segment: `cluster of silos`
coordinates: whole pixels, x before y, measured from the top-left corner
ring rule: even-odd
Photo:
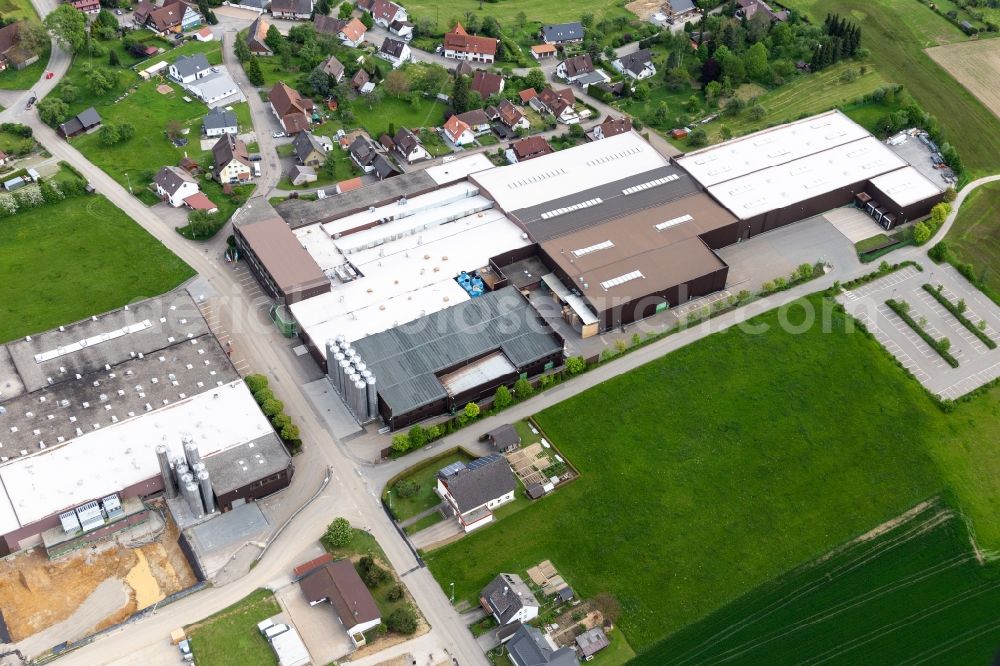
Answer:
[[[336,392],[340,395],[347,408],[360,423],[366,423],[378,419],[378,403],[376,385],[376,378],[342,334],[326,341],[328,378]]]
[[[171,465],[168,457],[167,446],[159,445],[156,450],[166,497],[175,498],[178,494],[184,498],[194,516],[199,518],[216,510],[215,500],[208,471],[200,455],[197,445],[188,434],[182,438],[183,443],[184,457],[175,459]]]

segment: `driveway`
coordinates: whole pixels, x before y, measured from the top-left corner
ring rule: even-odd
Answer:
[[[420,549],[425,549],[435,544],[455,540],[463,535],[463,530],[457,518],[451,518],[435,524],[415,534],[411,537],[411,541],[415,548]]]
[[[282,588],[275,595],[283,609],[291,619],[306,645],[314,664],[329,664],[340,660],[353,651],[353,644],[330,603],[323,603],[310,607],[299,585],[295,583]]]

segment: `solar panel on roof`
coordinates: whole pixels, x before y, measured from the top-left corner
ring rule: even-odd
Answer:
[[[466,465],[467,469],[472,470],[485,466],[494,462],[500,458],[500,454],[493,454],[478,458],[470,462]]]

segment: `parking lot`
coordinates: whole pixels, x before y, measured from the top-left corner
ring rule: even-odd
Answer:
[[[944,399],[955,399],[1000,376],[1000,349],[990,349],[932,296],[922,288],[922,284],[943,285],[941,294],[954,304],[964,299],[967,306],[964,314],[975,326],[985,320],[984,332],[996,341],[1000,341],[1000,308],[972,286],[951,267],[930,265],[922,272],[913,267],[908,267],[852,291],[846,291],[837,298],[848,312],[864,324],[880,343],[930,391]],[[951,344],[950,353],[959,361],[959,367],[953,368],[884,303],[891,298],[909,303],[911,317],[923,326],[924,330],[935,339],[948,338]]]
[[[326,664],[333,663],[349,654],[353,649],[353,645],[343,626],[339,621],[331,604],[323,603],[311,608],[298,584],[292,584],[275,592],[275,597],[298,631],[311,655],[313,664]]]

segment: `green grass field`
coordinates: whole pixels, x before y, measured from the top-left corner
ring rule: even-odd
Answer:
[[[420,127],[437,127],[443,123],[446,105],[433,99],[419,98],[417,104],[386,95],[370,109],[365,97],[358,98],[351,103],[350,110],[355,115],[357,125],[365,128],[373,138],[377,138],[387,131],[390,123],[398,127],[406,127],[412,129]]]
[[[501,24],[516,27],[516,17],[520,12],[524,12],[528,21],[548,23],[579,21],[583,13],[593,13],[596,19],[595,23],[606,17],[625,16],[634,19],[635,15],[624,9],[625,0],[616,0],[612,2],[605,0],[584,0],[574,3],[562,2],[558,0],[505,0],[501,3],[480,5],[479,0],[457,0],[443,4],[437,0],[414,0],[406,6],[412,22],[414,16],[430,19],[437,22],[437,29],[443,32],[449,29],[454,19],[465,21],[463,17],[466,11],[474,11],[481,21],[484,16],[493,15]]]
[[[1000,120],[942,68],[932,61],[923,51],[925,47],[961,41],[967,38],[957,28],[925,6],[912,0],[790,0],[786,3],[793,8],[806,11],[814,21],[821,21],[827,13],[836,13],[854,19],[862,25],[862,45],[871,52],[871,62],[886,80],[902,84],[925,110],[935,115],[944,128],[948,139],[957,149],[971,178],[1000,171]]]
[[[31,20],[38,21],[39,17],[30,0],[0,0],[0,16],[6,19],[25,20]]]
[[[767,584],[649,650],[634,662],[637,666],[736,663],[780,664],[785,663],[900,663],[992,664],[1000,639],[1000,622],[995,611],[1000,600],[1000,581],[996,567],[987,568],[977,563],[962,520],[936,505],[907,522],[870,541],[852,544],[823,561],[811,563]]]
[[[101,195],[67,199],[60,203],[23,212],[0,222],[0,342],[45,330],[118,307],[134,300],[154,296],[173,288],[194,274],[189,267]]]
[[[418,484],[419,489],[416,495],[408,498],[400,498],[397,492],[393,492],[391,502],[393,515],[401,522],[441,503],[440,497],[435,493],[436,479],[437,472],[442,468],[454,462],[469,462],[473,458],[462,452],[458,451],[441,458],[436,458],[409,471],[403,479],[412,481]],[[388,500],[388,494],[383,497]]]
[[[47,42],[39,56],[38,61],[18,71],[12,67],[0,73],[0,89],[9,90],[24,90],[29,89],[39,81],[46,70],[51,51],[51,44]]]
[[[164,95],[157,92],[158,81],[141,83],[136,91],[120,102],[98,108],[105,123],[131,122],[136,128],[136,135],[129,140],[110,147],[101,143],[99,133],[86,134],[72,140],[73,145],[91,161],[124,186],[131,184],[134,193],[146,187],[159,168],[165,165],[175,165],[186,155],[200,164],[209,152],[201,150],[199,143],[201,120],[207,112],[207,106],[197,101],[183,102],[184,91],[176,83],[169,83],[174,92]],[[186,137],[190,142],[182,148],[175,147],[165,133],[166,124],[173,119],[181,122],[191,130]]]
[[[746,108],[736,116],[724,116],[704,126],[711,142],[720,141],[719,129],[726,125],[735,136],[747,134],[770,126],[795,120],[805,115],[810,115],[842,106],[886,84],[882,76],[870,65],[864,74],[849,82],[841,81],[841,75],[848,70],[858,70],[860,65],[853,62],[843,62],[811,75],[797,77],[787,84],[758,96],[758,102],[767,112],[764,118],[758,121],[751,120]]]
[[[281,612],[281,608],[270,591],[261,589],[254,592],[239,602],[201,622],[186,628],[191,641],[192,651],[199,665],[208,666],[275,666],[278,662],[276,655],[257,628],[257,623]]]
[[[949,243],[963,261],[971,262],[983,276],[988,286],[995,291],[1000,289],[1000,279],[997,274],[997,269],[1000,265],[1000,237],[997,232],[1000,215],[1000,182],[992,182],[979,187],[966,198],[947,237]]]
[[[545,433],[581,471],[581,479],[522,510],[520,514],[425,556],[442,585],[455,581],[457,598],[474,604],[479,590],[497,571],[520,571],[549,558],[583,598],[609,591],[620,600],[624,612],[619,624],[638,653],[752,590],[897,515],[925,498],[944,493],[968,519],[979,545],[988,553],[1000,552],[1000,387],[944,414],[871,338],[859,332],[847,333],[842,315],[831,313],[829,333],[817,324],[796,335],[779,329],[780,313],[773,311],[752,321],[769,332],[757,335],[729,329],[598,386],[536,416]],[[795,324],[801,301],[786,319]],[[823,301],[814,295],[807,302],[818,308]],[[618,406],[611,418],[607,405]]]
[[[832,334],[814,327],[799,336],[775,331],[752,337],[736,330],[720,333],[599,386],[539,414],[536,419],[549,438],[581,470],[581,479],[521,511],[519,515],[425,556],[433,572],[445,585],[455,580],[457,599],[473,602],[482,586],[498,571],[521,570],[549,558],[583,598],[610,591],[625,609],[620,624],[637,652],[774,577],[889,518],[942,488],[928,453],[912,444],[938,414],[916,383],[905,379],[887,356],[866,335],[843,333],[842,318],[835,314]],[[770,312],[756,321],[774,328],[779,316]],[[796,409],[786,409],[791,395]],[[897,436],[882,436],[890,428]]]

